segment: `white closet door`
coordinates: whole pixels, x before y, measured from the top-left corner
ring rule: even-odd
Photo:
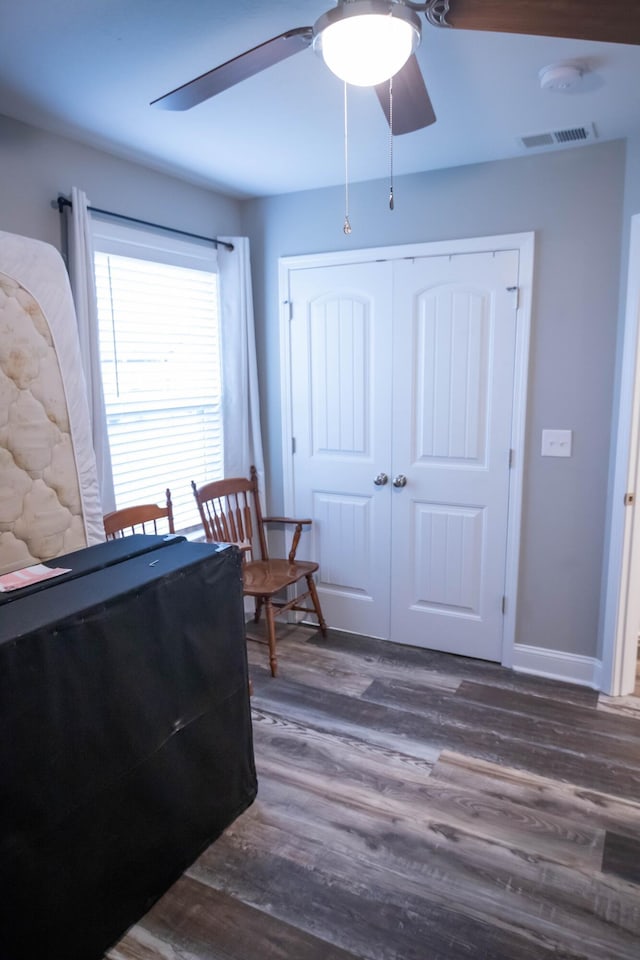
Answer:
[[[392,488],[392,529],[391,640],[491,660],[501,660],[509,488],[509,467],[516,327],[517,250],[404,260],[395,264],[394,281],[393,474],[406,476],[406,486]]]
[[[320,564],[318,587],[326,621],[333,627],[377,637],[389,637],[390,529],[390,486],[373,483],[378,474],[389,470],[391,460],[392,314],[391,263],[375,262],[294,271],[290,287],[291,313],[290,331],[293,435],[295,439],[294,471],[295,515],[314,519],[310,553]]]
[[[315,522],[308,553],[320,562],[319,589],[326,620],[334,628],[492,660],[500,660],[509,496],[509,466],[516,324],[517,251],[361,263],[296,270],[292,274],[290,344],[294,451],[293,476],[296,516],[309,516]]]

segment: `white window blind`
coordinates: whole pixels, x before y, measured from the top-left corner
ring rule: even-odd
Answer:
[[[223,476],[222,394],[217,277],[212,249],[190,251],[185,241],[149,239],[144,233],[118,226],[95,234],[95,265],[101,363],[117,508],[145,502],[164,503],[165,488],[171,488],[176,531],[196,530],[200,523],[190,484],[192,478],[198,485]]]

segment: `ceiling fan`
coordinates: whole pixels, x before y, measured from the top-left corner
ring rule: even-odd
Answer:
[[[432,124],[436,117],[414,52],[421,39],[420,12],[432,26],[635,44],[640,43],[640,4],[631,0],[443,0],[430,0],[420,3],[409,0],[337,0],[337,6],[325,13],[311,26],[291,29],[231,59],[152,102],[168,109],[186,110],[311,46],[322,55],[330,69],[348,83],[374,87],[388,123],[391,115],[389,81],[393,77],[392,134],[405,134]],[[360,63],[362,52],[368,53],[367,63],[381,69],[354,80],[348,71]],[[396,40],[401,50],[396,55]],[[388,63],[381,64],[392,53]]]

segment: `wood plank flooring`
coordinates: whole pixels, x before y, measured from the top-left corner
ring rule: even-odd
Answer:
[[[639,960],[640,946],[640,700],[626,697],[624,705],[584,688],[518,675],[495,665],[331,632],[325,641],[311,628],[280,626],[279,678],[269,677],[264,647],[250,643],[255,750],[259,781],[258,799],[108,954],[108,960],[543,960]]]

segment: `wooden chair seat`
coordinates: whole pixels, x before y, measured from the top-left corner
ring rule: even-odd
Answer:
[[[285,517],[262,517],[256,469],[252,466],[250,478],[234,478],[211,482],[198,487],[192,480],[192,486],[207,541],[235,543],[244,554],[243,573],[243,593],[255,600],[255,622],[259,621],[263,608],[265,613],[269,659],[272,676],[277,675],[275,617],[289,611],[298,611],[315,615],[322,634],[326,636],[326,628],[313,576],[318,570],[318,563],[296,560],[296,554],[303,527],[311,525],[310,519],[298,520]],[[269,558],[265,526],[269,523],[294,524],[294,530],[291,549],[287,559]],[[296,586],[298,591],[288,598],[282,595]],[[254,556],[254,538],[257,545]]]
[[[253,561],[245,562],[243,569],[243,588],[246,595],[257,597],[267,594],[273,594],[295,584],[303,577],[314,574],[319,568],[318,563],[299,561],[291,563],[287,560],[269,560],[267,561]]]

